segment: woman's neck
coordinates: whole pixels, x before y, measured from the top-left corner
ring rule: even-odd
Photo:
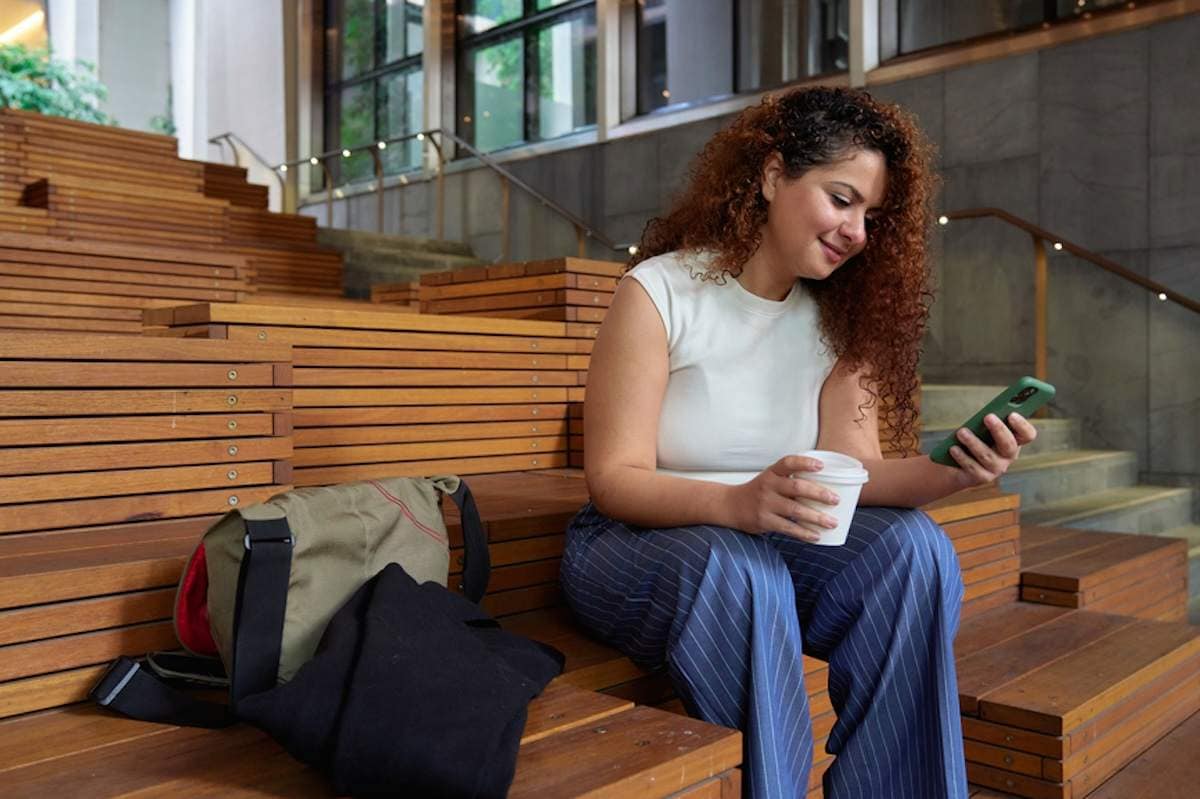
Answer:
[[[781,301],[787,297],[796,280],[769,249],[764,242],[745,263],[737,279],[741,286],[751,293],[763,298],[774,301]]]

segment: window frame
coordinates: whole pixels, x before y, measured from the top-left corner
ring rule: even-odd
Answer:
[[[372,92],[372,141],[396,136],[396,132],[381,133],[387,106],[380,89],[388,78],[397,77],[406,80],[414,73],[421,75],[422,85],[425,77],[424,6],[411,6],[404,2],[405,10],[421,22],[421,50],[409,55],[409,15],[403,19],[403,48],[405,55],[387,62],[387,0],[367,0],[372,10],[373,39],[371,67],[349,78],[341,78],[342,43],[340,35],[333,35],[347,0],[321,0],[323,40],[323,69],[321,73],[321,94],[323,101],[323,121],[322,136],[327,152],[341,149],[344,145],[341,139],[343,92],[364,85]],[[326,159],[335,187],[359,181],[343,179],[342,159]],[[423,165],[419,157],[416,161],[389,170],[388,159],[384,160],[384,175],[394,175],[421,169]],[[326,189],[323,170],[313,175],[310,184],[316,190]],[[411,115],[407,100],[400,116],[406,119]],[[330,78],[336,71],[338,75],[336,81]]]
[[[592,11],[592,23],[596,29],[594,69],[601,69],[599,45],[599,16],[602,4],[596,0],[569,0],[541,10],[536,9],[537,0],[522,0],[521,16],[482,32],[464,34],[459,21],[463,14],[464,0],[453,0],[455,30],[453,34],[455,74],[454,132],[473,146],[478,147],[472,106],[474,99],[473,90],[468,87],[470,71],[466,64],[477,50],[519,39],[522,47],[521,126],[522,138],[485,152],[497,152],[558,140],[597,128],[600,100],[598,83],[593,75],[593,96],[588,113],[592,121],[552,137],[537,136],[538,117],[537,56],[536,38],[540,32],[563,22],[586,17],[588,11]],[[463,119],[471,115],[470,123]]]

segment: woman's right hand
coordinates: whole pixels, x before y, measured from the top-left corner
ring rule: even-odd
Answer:
[[[819,471],[824,465],[817,459],[793,455],[782,458],[747,483],[734,487],[732,514],[735,528],[753,534],[780,533],[812,543],[820,539],[817,531],[836,528],[836,518],[799,501],[806,499],[829,505],[836,505],[838,501],[836,493],[817,483],[803,478],[801,474]]]

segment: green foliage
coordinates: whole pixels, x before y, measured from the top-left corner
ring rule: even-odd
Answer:
[[[114,120],[98,107],[107,96],[107,90],[95,76],[94,67],[84,61],[73,65],[53,59],[46,50],[31,50],[22,45],[0,45],[0,106],[35,111],[40,113],[102,124],[115,124]]]

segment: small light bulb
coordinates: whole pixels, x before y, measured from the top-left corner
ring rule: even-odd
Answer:
[[[630,255],[636,255],[640,249],[636,245],[631,245],[627,248]]]
[[[425,133],[418,133],[416,137],[417,141],[424,141],[425,137]]]
[[[379,141],[377,144],[377,148],[380,150],[385,150],[387,147],[387,142],[383,141]]]
[[[315,156],[309,158],[309,160],[310,164],[315,165],[313,166],[318,165],[319,161],[319,159]]]
[[[336,191],[335,189],[335,197],[340,198],[344,196],[343,192],[341,189],[337,189]]]
[[[938,217],[938,223],[941,225],[947,225],[949,221],[948,217],[944,215]]]
[[[1057,251],[1061,251],[1063,248],[1063,244],[1060,242],[1056,242],[1053,244],[1053,248]]]
[[[286,164],[280,164],[277,170],[281,173],[286,173],[288,170],[288,165]]]
[[[343,149],[341,155],[342,153],[342,157],[347,158],[351,156],[351,151],[348,149]]]
[[[669,99],[671,95],[669,90],[665,89],[662,91],[662,95],[664,99]]]
[[[1166,293],[1159,293],[1157,296],[1160,301],[1166,301],[1168,298]]]
[[[472,117],[469,115],[464,115],[463,118],[463,122],[469,125],[472,121]]]
[[[409,181],[408,182],[408,178],[405,174],[400,176],[400,181],[402,185],[407,185]]]

